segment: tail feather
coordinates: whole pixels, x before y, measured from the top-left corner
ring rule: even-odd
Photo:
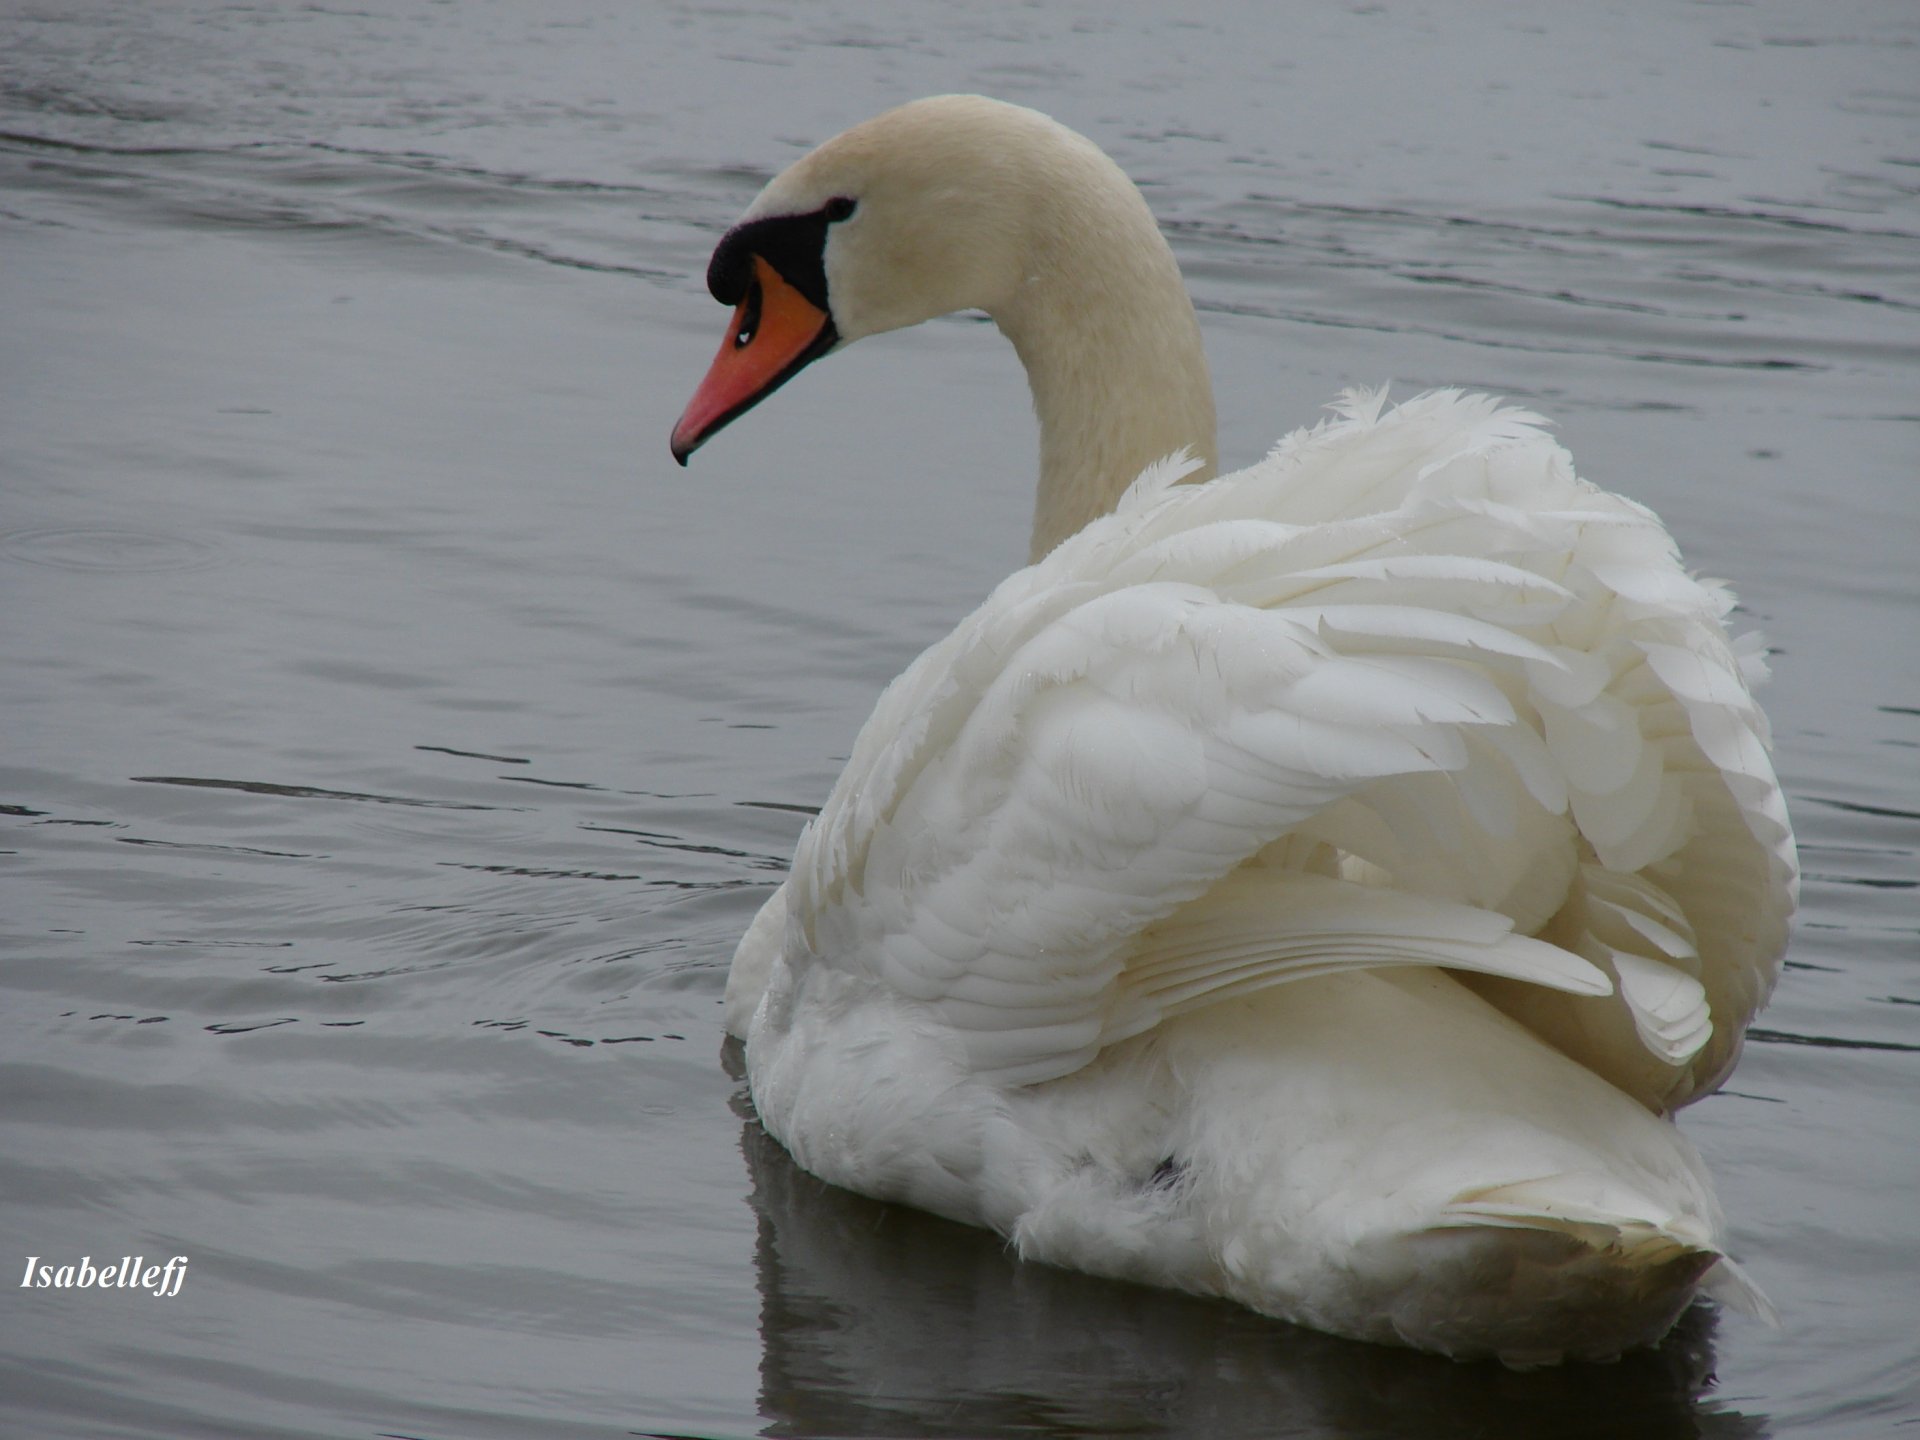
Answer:
[[[1757,1320],[1771,1328],[1778,1329],[1781,1325],[1778,1311],[1757,1284],[1729,1257],[1722,1255],[1705,1273],[1700,1280],[1700,1289],[1724,1308]]]
[[[1462,1191],[1443,1210],[1453,1223],[1498,1225],[1561,1231],[1572,1235],[1587,1232],[1610,1235],[1660,1235],[1682,1249],[1718,1252],[1706,1227],[1698,1217],[1673,1213],[1671,1206],[1659,1205],[1616,1176],[1598,1171],[1565,1171]]]
[[[1697,1217],[1668,1213],[1605,1176],[1560,1174],[1464,1192],[1443,1208],[1429,1235],[1457,1235],[1486,1287],[1481,1297],[1488,1313],[1477,1317],[1495,1358],[1522,1370],[1571,1358],[1606,1359],[1632,1348],[1655,1343],[1701,1290],[1730,1307],[1766,1319],[1773,1308],[1720,1249]],[[1504,1327],[1497,1313],[1503,1306],[1527,1321]]]

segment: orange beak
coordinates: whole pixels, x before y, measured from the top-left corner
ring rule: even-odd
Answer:
[[[839,341],[831,317],[799,293],[763,257],[753,257],[753,276],[715,359],[672,432],[671,447],[675,459],[684,466],[692,452],[732,420],[746,411]]]

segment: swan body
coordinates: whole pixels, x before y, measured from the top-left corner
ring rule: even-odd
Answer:
[[[842,775],[735,954],[725,1001],[761,1120],[804,1167],[835,1184],[1000,1231],[1028,1258],[1211,1295],[1335,1333],[1519,1365],[1611,1356],[1658,1340],[1699,1290],[1764,1311],[1730,1259],[1707,1173],[1670,1113],[1721,1083],[1776,975],[1798,878],[1791,833],[1750,685],[1760,652],[1727,636],[1728,590],[1688,575],[1652,513],[1582,481],[1536,417],[1478,396],[1436,391],[1397,406],[1357,391],[1250,469],[1214,479],[1212,398],[1190,301],[1139,193],[1092,144],[1035,112],[974,97],[943,97],[894,110],[826,144],[773,181],[716,252],[710,286],[741,310],[674,440],[679,457],[815,357],[865,334],[976,305],[993,315],[1026,363],[1043,432],[1033,558],[883,693]]]

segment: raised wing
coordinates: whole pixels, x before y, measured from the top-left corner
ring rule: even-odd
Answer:
[[[1524,1023],[1656,1109],[1680,1103],[1718,1082],[1775,974],[1796,879],[1790,833],[1766,752],[1765,729],[1723,628],[1725,589],[1688,578],[1651,514],[1575,479],[1567,457],[1526,414],[1439,392],[1382,414],[1378,396],[1352,399],[1339,419],[1287,438],[1260,467],[1201,486],[1179,486],[1181,465],[1154,466],[1110,515],[1008,581],[884,694],[832,796],[801,842],[787,890],[784,954],[797,971],[821,965],[887,988],[938,1017],[980,1073],[1024,1084],[1069,1074],[1104,1047],[1190,1008],[1341,966],[1413,963],[1452,967]]]

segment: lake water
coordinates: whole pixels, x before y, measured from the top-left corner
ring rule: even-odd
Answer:
[[[6,0],[0,14],[0,1419],[17,1436],[1178,1435],[1888,1437],[1920,1425],[1920,13],[1908,0],[1645,5],[777,5]],[[767,176],[818,140],[901,99],[959,88],[1038,105],[1097,139],[1143,184],[1195,288],[1219,387],[1224,459],[1243,464],[1349,383],[1486,387],[1552,414],[1585,473],[1659,509],[1702,572],[1730,576],[1779,654],[1768,701],[1809,879],[1789,969],[1729,1088],[1684,1117],[1716,1175],[1738,1253],[1783,1312],[1779,1331],[1697,1309],[1661,1352],[1524,1376],[1322,1338],[1217,1305],[1014,1264],[992,1238],[829,1191],[794,1169],[748,1120],[719,1026],[726,961],[882,685],[1024,556],[1035,436],[1017,363],[992,328],[964,318],[869,342],[809,373],[679,471],[666,440],[726,321],[702,286],[706,252]],[[24,1264],[189,1257],[178,1296],[19,1288]]]

